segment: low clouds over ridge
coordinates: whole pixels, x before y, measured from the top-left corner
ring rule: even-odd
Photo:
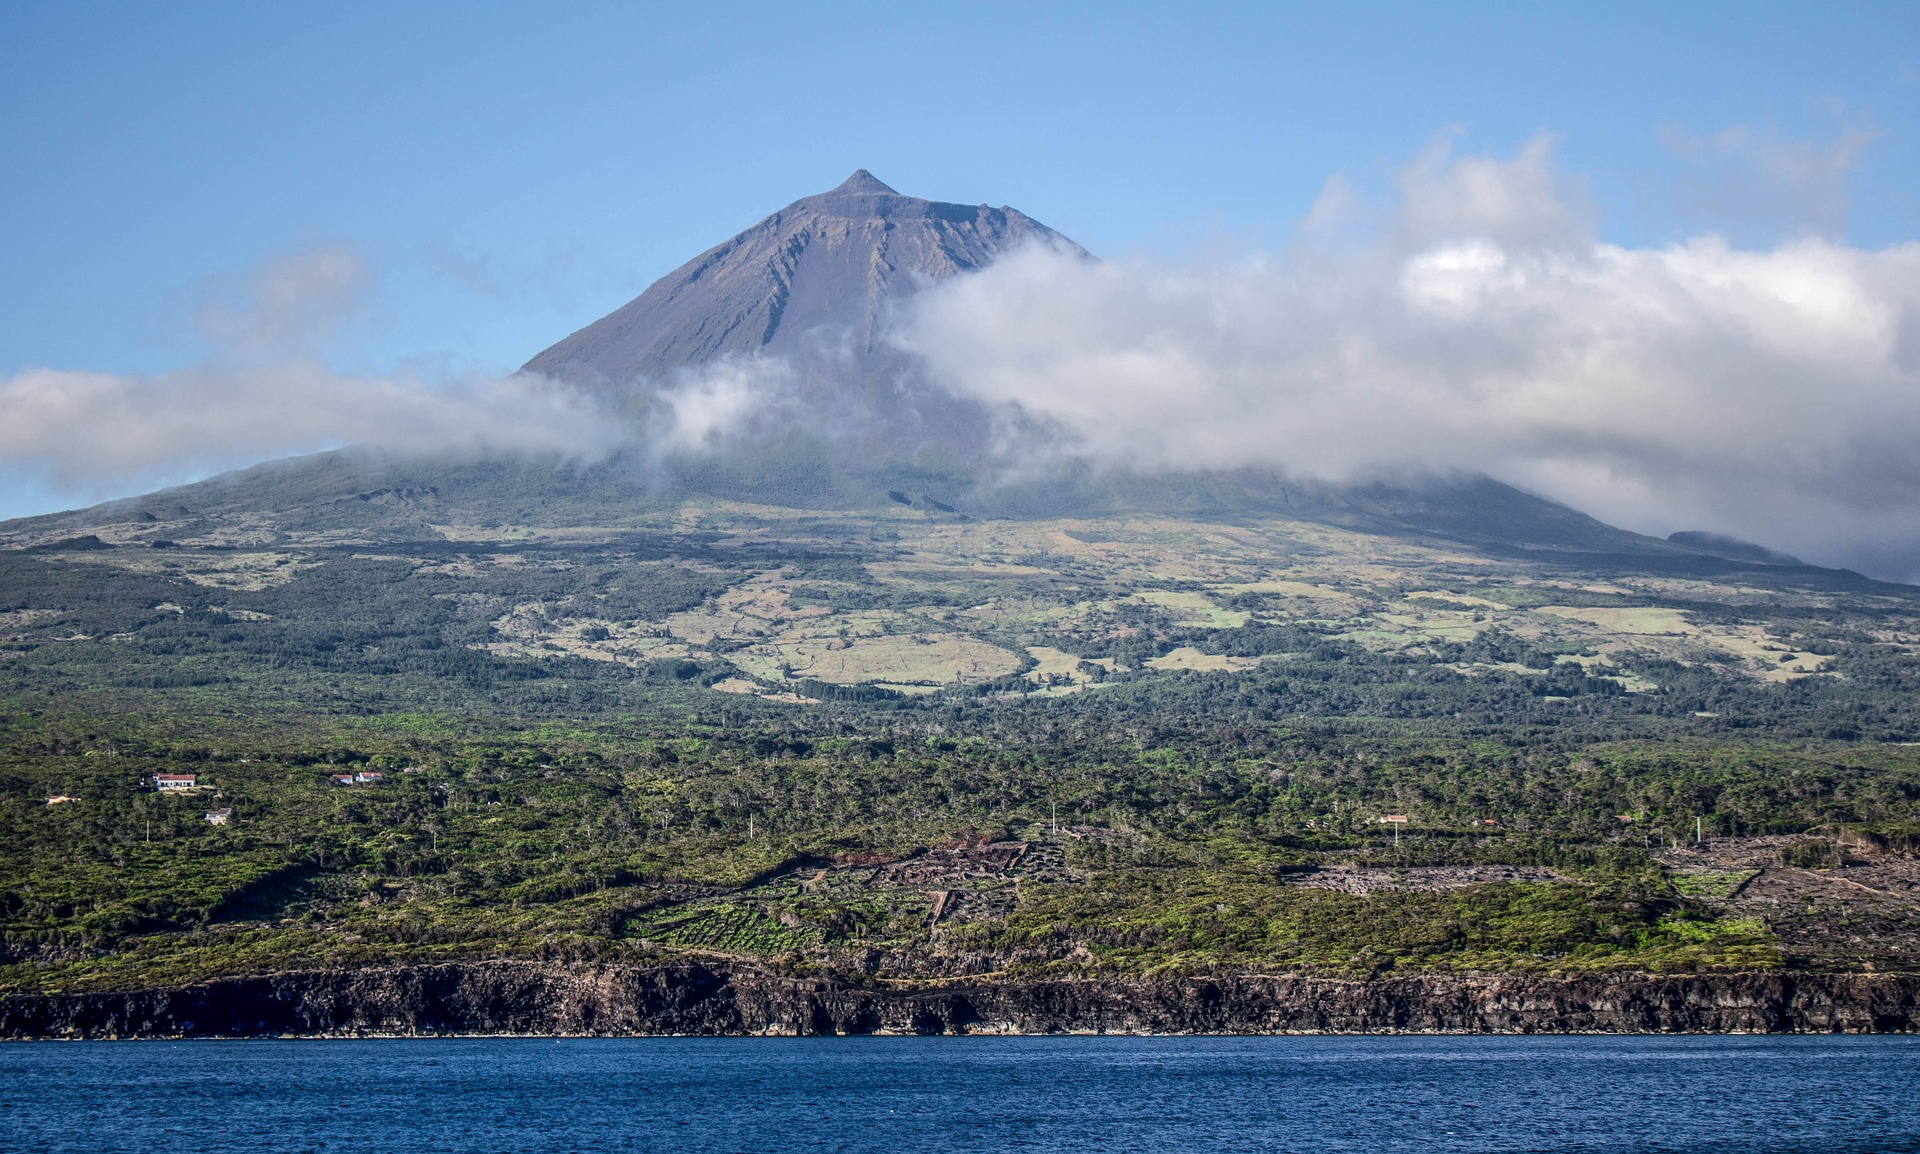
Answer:
[[[406,452],[556,452],[592,456],[612,449],[619,432],[595,400],[530,376],[427,382],[405,374],[367,375],[335,372],[322,358],[337,325],[355,308],[366,283],[366,269],[353,249],[325,246],[275,259],[252,276],[237,306],[209,305],[198,317],[210,354],[193,368],[151,375],[126,375],[32,367],[0,380],[0,461],[77,495],[101,496],[276,457],[352,444]]]
[[[1186,263],[1131,259],[1095,263],[1034,247],[918,296],[904,318],[898,341],[925,358],[940,384],[1056,428],[1067,451],[1131,470],[1266,465],[1337,480],[1408,468],[1486,472],[1642,532],[1709,528],[1899,580],[1920,575],[1920,243],[1869,251],[1810,234],[1754,251],[1708,234],[1662,248],[1627,248],[1598,240],[1577,186],[1558,173],[1544,138],[1510,159],[1452,156],[1441,145],[1403,173],[1393,210],[1356,243],[1343,187],[1334,182],[1287,252]]]

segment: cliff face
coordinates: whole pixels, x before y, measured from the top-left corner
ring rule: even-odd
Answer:
[[[1605,975],[1573,978],[1420,976],[1363,982],[1257,976],[1155,980],[1084,980],[947,986],[923,990],[872,990],[700,964],[625,966],[510,962],[303,973],[225,980],[184,989],[66,995],[20,995],[0,1000],[0,1038],[64,1038],[452,1033],[778,1035],[1098,1032],[1255,1034],[1299,1032],[1909,1032],[1920,1028],[1920,974],[1826,974]]]

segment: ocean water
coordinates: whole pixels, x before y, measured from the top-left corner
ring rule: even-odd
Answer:
[[[328,1151],[484,1154],[525,1151],[1193,1151],[1920,1151],[1920,1037],[1148,1038],[958,1038],[536,1040],[532,1039],[47,1043],[0,1044],[0,1150],[12,1152]]]

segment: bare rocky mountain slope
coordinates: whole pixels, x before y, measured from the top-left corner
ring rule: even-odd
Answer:
[[[799,200],[657,280],[640,297],[534,356],[524,370],[587,384],[617,384],[667,375],[732,354],[796,352],[823,332],[851,333],[861,353],[876,349],[883,311],[890,295],[978,268],[1020,243],[1035,239],[1078,248],[1059,234],[1013,208],[937,202],[899,194],[862,169],[831,191]]]
[[[522,370],[595,389],[614,389],[639,402],[683,373],[727,358],[774,357],[795,379],[803,403],[838,429],[897,453],[909,453],[930,443],[968,441],[984,431],[979,409],[923,383],[910,360],[887,342],[884,330],[892,305],[924,286],[979,268],[1023,243],[1042,242],[1082,252],[1074,243],[1012,207],[947,203],[901,195],[862,168],[829,192],[799,200],[662,277],[636,299],[534,356]]]

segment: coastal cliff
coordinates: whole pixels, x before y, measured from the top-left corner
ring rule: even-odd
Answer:
[[[1574,977],[1424,975],[1366,981],[1251,975],[1157,979],[1090,979],[958,984],[916,989],[878,989],[783,977],[729,964],[617,965],[493,962],[357,970],[325,970],[229,979],[170,990],[16,995],[0,1000],[0,1038],[47,1038],[400,1034],[705,1035],[820,1035],[874,1033],[1187,1033],[1906,1032],[1920,1029],[1920,975],[1743,973],[1680,975],[1615,974]]]

